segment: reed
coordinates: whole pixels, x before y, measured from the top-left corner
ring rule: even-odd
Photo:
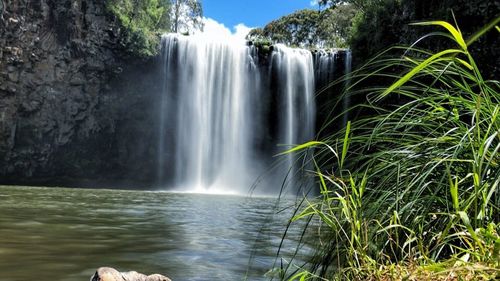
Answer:
[[[500,226],[499,219],[500,197],[498,193],[500,180],[500,82],[493,80],[485,80],[469,49],[484,33],[498,31],[499,17],[469,38],[464,38],[458,27],[443,21],[421,22],[414,26],[434,26],[436,31],[420,40],[432,40],[436,37],[443,37],[451,42],[450,48],[436,52],[418,48],[419,41],[407,48],[396,47],[385,51],[359,69],[350,74],[352,80],[343,95],[350,95],[352,100],[364,100],[349,109],[349,116],[356,117],[343,128],[321,139],[297,146],[285,153],[299,153],[313,150],[315,170],[320,194],[318,198],[309,201],[291,220],[313,219],[319,222],[308,226],[318,228],[317,251],[308,267],[288,271],[281,275],[285,280],[492,280],[500,276]],[[333,112],[319,134],[324,135],[330,125],[343,119],[334,113],[342,101],[329,105]],[[395,52],[403,52],[398,56],[388,56]],[[342,78],[330,87],[343,83]]]

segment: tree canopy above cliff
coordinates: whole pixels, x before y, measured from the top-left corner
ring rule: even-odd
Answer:
[[[263,28],[257,28],[250,31],[248,38],[251,40],[269,40],[275,43],[283,43],[291,46],[306,47],[335,47],[342,48],[347,46],[347,41],[352,25],[352,21],[356,13],[356,8],[350,4],[345,4],[333,7],[322,10],[318,10],[304,9],[282,17],[269,23]]]
[[[170,13],[171,19],[171,31],[177,33],[190,33],[196,30],[203,30],[203,11],[202,6],[200,1],[196,0],[173,0],[171,3],[171,9]],[[167,2],[170,0],[163,0]]]
[[[360,64],[384,49],[394,45],[404,45],[409,44],[428,32],[425,28],[411,26],[409,23],[430,20],[445,20],[451,22],[457,22],[463,34],[470,36],[473,31],[478,30],[489,21],[498,16],[500,9],[500,1],[468,0],[449,0],[431,1],[409,0],[318,0],[319,9],[314,10],[306,9],[284,16],[269,23],[262,28],[253,29],[247,37],[249,40],[266,41],[273,43],[282,43],[294,46],[310,48],[319,47],[323,48],[338,47],[343,48],[348,47],[353,50],[354,65]],[[500,71],[499,63],[489,63],[492,59],[496,61],[500,60],[498,45],[499,37],[492,33],[484,37],[472,47],[478,61],[484,65],[483,70],[495,78]],[[423,46],[432,50],[437,46]]]
[[[200,0],[108,0],[107,5],[108,10],[116,17],[122,28],[122,36],[121,41],[122,45],[130,51],[130,53],[144,57],[155,55],[157,52],[160,34],[168,32],[176,32],[189,33],[195,30],[203,29],[203,23],[202,18],[203,12]]]
[[[284,16],[267,24],[264,28],[257,28],[252,30],[247,37],[251,40],[269,40],[275,43],[281,43],[293,46],[306,47],[346,47],[349,34],[352,28],[352,21],[357,13],[357,9],[351,4],[345,4],[333,7],[322,10],[303,9],[289,15]]]

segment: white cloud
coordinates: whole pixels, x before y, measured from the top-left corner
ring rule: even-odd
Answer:
[[[247,26],[242,23],[240,23],[233,27],[234,32],[223,24],[218,22],[214,19],[205,17],[203,20],[204,24],[204,28],[203,32],[195,32],[200,36],[202,36],[208,39],[227,40],[231,40],[244,41],[247,34],[252,28]]]
[[[250,27],[249,27],[242,23],[240,23],[233,27],[235,31],[234,36],[238,38],[245,39],[246,35],[254,28]]]
[[[211,35],[219,37],[227,37],[231,36],[231,31],[226,27],[222,24],[210,18],[205,18],[203,19],[204,25],[204,29],[202,33],[209,36]]]
[[[318,0],[311,0],[310,2],[310,6],[317,6],[318,4]]]

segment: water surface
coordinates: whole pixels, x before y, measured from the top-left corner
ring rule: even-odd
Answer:
[[[145,273],[162,273],[175,281],[190,280],[243,280],[247,274],[248,280],[266,280],[265,274],[273,265],[280,240],[291,211],[287,210],[277,213],[275,198],[260,198],[155,192],[55,188],[13,187],[0,186],[0,281],[22,281],[26,280],[50,281],[89,280],[95,269],[101,266],[111,266],[123,271],[134,270]],[[285,252],[292,252],[294,248],[291,242]],[[301,232],[297,229],[296,236]]]

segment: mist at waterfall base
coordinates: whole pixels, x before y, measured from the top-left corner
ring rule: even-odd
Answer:
[[[291,154],[277,157],[276,155],[294,146],[314,139],[316,122],[315,85],[333,79],[337,57],[334,53],[319,52],[313,55],[309,50],[290,48],[278,43],[265,52],[241,39],[227,37],[223,41],[204,33],[191,36],[169,34],[163,35],[161,46],[163,80],[159,114],[159,125],[157,182],[159,187],[183,192],[247,194],[251,191],[257,194],[277,194],[284,185],[295,193],[305,183],[302,166],[309,160],[307,155]]]

